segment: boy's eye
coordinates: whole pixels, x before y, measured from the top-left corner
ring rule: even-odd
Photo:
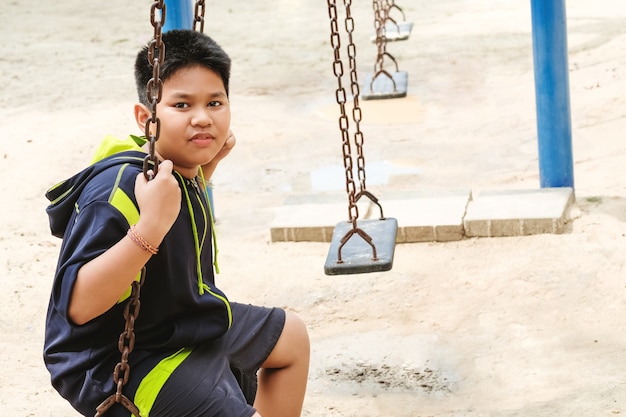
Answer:
[[[184,108],[188,107],[188,104],[183,102],[179,102],[181,103],[177,103],[173,106],[176,108]]]
[[[210,103],[209,101],[208,107],[217,107],[221,105],[222,103],[218,101],[211,101]]]

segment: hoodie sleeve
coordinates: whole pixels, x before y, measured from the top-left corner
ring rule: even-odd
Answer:
[[[131,222],[136,222],[138,215],[134,195],[130,192],[119,191],[130,186],[140,169],[133,166],[123,165],[106,169],[90,180],[84,187],[75,202],[74,207],[64,234],[55,281],[52,302],[59,313],[70,323],[67,313],[70,299],[79,269],[86,263],[97,257],[124,237]],[[130,206],[130,211],[135,211],[130,215],[124,213],[113,202],[122,192],[126,197],[125,203]],[[121,187],[122,183],[127,187]]]

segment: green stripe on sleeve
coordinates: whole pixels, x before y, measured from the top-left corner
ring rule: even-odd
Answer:
[[[115,185],[109,198],[109,203],[119,211],[125,218],[130,226],[136,224],[139,219],[139,212],[137,208],[130,197],[118,186],[124,171],[128,164],[124,164],[119,171],[117,177]],[[130,286],[118,301],[119,304],[131,296],[132,286]],[[135,279],[136,281],[140,281],[141,275],[141,271],[139,271]]]
[[[119,187],[119,183],[124,172],[128,165],[129,164],[125,164],[119,169],[116,181],[109,198],[109,203],[119,211],[126,219],[129,225],[133,225],[137,223],[139,219],[139,211],[129,196]]]
[[[124,216],[128,222],[129,225],[133,225],[137,223],[139,219],[139,212],[135,205],[131,199],[124,191],[119,188],[117,188],[114,192],[110,200],[110,204],[120,211]]]

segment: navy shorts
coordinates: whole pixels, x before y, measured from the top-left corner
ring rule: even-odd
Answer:
[[[223,337],[211,343],[195,347],[191,353],[176,369],[168,379],[157,396],[150,413],[150,417],[172,416],[183,417],[250,417],[256,412],[252,405],[256,389],[256,374],[274,348],[283,330],[285,321],[285,312],[281,309],[231,303],[233,318],[233,325]]]

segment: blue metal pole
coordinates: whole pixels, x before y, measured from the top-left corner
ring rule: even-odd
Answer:
[[[566,17],[565,8],[565,0],[531,0],[532,30],[537,121],[539,152],[540,187],[574,187],[572,146],[571,119],[569,88]]]
[[[166,0],[164,1],[166,8],[166,19],[163,28],[163,32],[175,29],[193,29],[193,14],[191,0]]]

